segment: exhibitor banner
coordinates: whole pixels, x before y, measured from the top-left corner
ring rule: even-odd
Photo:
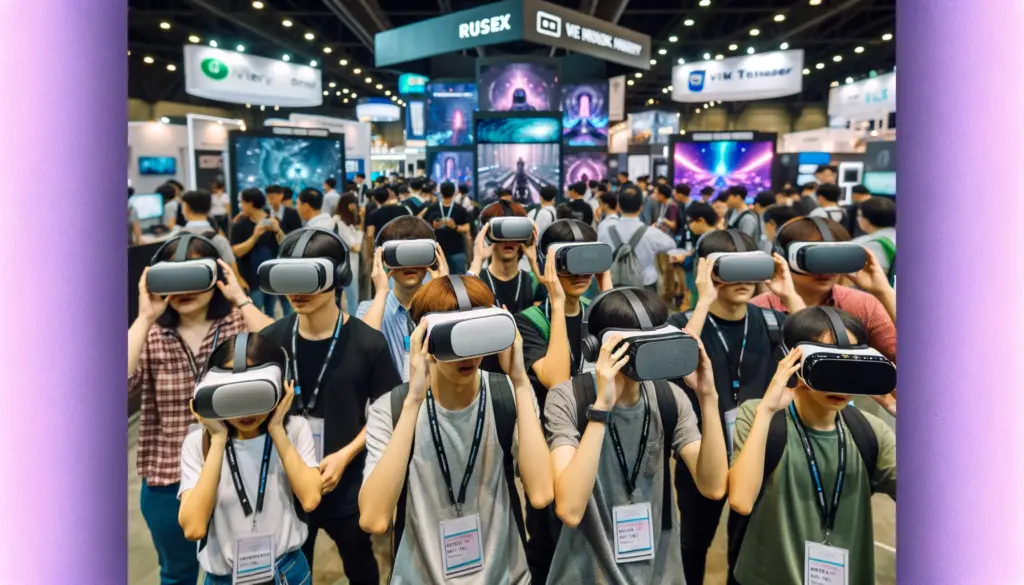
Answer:
[[[745,101],[767,99],[796,94],[802,92],[804,54],[803,50],[780,51],[678,65],[673,68],[672,80],[673,84],[672,99],[677,102],[696,103],[715,101]]]
[[[832,117],[840,117],[850,120],[861,120],[881,117],[896,111],[896,73],[893,72],[831,89],[829,96],[828,115]]]
[[[322,82],[321,71],[312,67],[199,45],[185,45],[184,50],[186,93],[199,97],[223,102],[290,107],[312,107],[322,105]]]

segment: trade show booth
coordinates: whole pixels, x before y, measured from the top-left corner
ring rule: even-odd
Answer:
[[[709,186],[719,191],[733,185],[744,185],[748,191],[748,204],[759,191],[773,189],[779,180],[775,159],[777,134],[748,131],[733,131],[729,132],[697,132],[673,136],[669,144],[673,184],[686,183],[696,192]]]
[[[169,180],[176,180],[186,185],[190,184],[191,179],[187,162],[189,158],[189,136],[185,125],[160,122],[128,122],[128,184],[138,193],[153,193],[157,187]]]

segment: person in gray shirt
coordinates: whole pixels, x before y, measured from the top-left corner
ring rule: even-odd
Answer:
[[[679,542],[679,524],[674,501],[671,506],[673,520],[670,529],[662,525],[663,498],[673,498],[673,491],[664,492],[663,448],[670,440],[671,452],[685,463],[702,494],[719,500],[726,495],[728,468],[725,442],[710,360],[698,338],[700,361],[696,371],[683,379],[696,392],[703,417],[703,440],[692,405],[680,387],[669,384],[679,415],[674,429],[663,429],[653,382],[635,382],[619,371],[629,360],[621,335],[612,335],[602,346],[596,368],[597,400],[591,405],[582,437],[579,432],[578,407],[571,381],[552,388],[545,402],[545,426],[555,474],[555,511],[563,523],[547,583],[685,584]],[[606,330],[639,330],[640,322],[624,295],[610,294],[594,305],[588,315],[588,332],[599,339]],[[669,309],[654,293],[633,288],[655,325],[666,323]],[[623,551],[630,538],[650,525],[649,553],[627,558],[616,553],[618,543]],[[638,519],[648,521],[630,535],[621,527],[636,509],[646,509]],[[630,492],[620,458],[634,474],[634,489]],[[643,441],[645,425],[649,424],[648,440]],[[610,412],[610,423],[602,422],[603,415]]]
[[[495,418],[502,377],[479,370],[482,357],[441,363],[429,354],[424,314],[459,310],[450,278],[460,278],[472,307],[493,307],[494,295],[483,281],[473,276],[454,276],[430,281],[414,296],[410,308],[411,318],[418,324],[411,337],[410,379],[397,423],[393,424],[391,392],[370,405],[366,433],[367,457],[359,499],[360,527],[372,534],[384,534],[392,523],[403,489],[407,487],[401,539],[394,560],[391,584],[443,583],[457,576],[459,583],[487,585],[498,584],[526,585],[531,582],[524,546],[513,509],[520,505],[507,484]],[[500,364],[509,374],[517,415],[511,443],[512,456],[531,506],[542,510],[554,499],[551,460],[543,435],[536,401],[522,360],[522,339],[518,334],[512,347],[498,355]]]

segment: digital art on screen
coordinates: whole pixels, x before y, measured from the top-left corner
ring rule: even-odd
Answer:
[[[722,142],[677,142],[674,147],[673,156],[673,184],[688,183],[695,192],[709,185],[718,191],[734,185],[742,185],[746,187],[751,197],[759,191],[771,188],[772,165],[774,157],[774,142],[763,142],[720,141]]]
[[[561,125],[557,118],[528,117],[522,118],[477,118],[476,123],[476,139],[478,143],[550,143],[560,141]]]
[[[608,128],[609,124],[608,107],[608,82],[562,86],[562,114],[563,136],[569,146],[605,146],[608,142]]]
[[[252,187],[264,189],[269,185],[280,185],[290,187],[296,193],[307,187],[321,188],[327,178],[341,178],[343,174],[342,161],[344,150],[342,141],[330,138],[294,137],[266,137],[241,135],[234,138],[234,151],[232,155],[235,172],[235,189],[240,190]]]
[[[457,151],[432,151],[427,154],[427,169],[430,179],[438,183],[451,182],[457,184],[466,184],[472,186],[473,180],[473,153]]]
[[[499,187],[507,188],[512,192],[514,201],[524,205],[540,203],[540,188],[547,185],[558,187],[560,174],[559,144],[482,144],[477,146],[478,152],[477,163],[478,169],[477,200],[484,201],[495,199],[494,190]]]
[[[571,153],[563,155],[563,162],[564,176],[563,187],[567,188],[570,184],[581,181],[586,182],[593,180],[600,181],[608,177],[607,155],[602,152],[587,152],[585,153]]]
[[[631,131],[630,144],[667,144],[669,135],[679,134],[679,118],[676,113],[661,111],[648,111],[629,115],[629,122]]]
[[[477,108],[477,86],[472,83],[432,83],[427,85],[426,100],[426,140],[428,146],[461,146],[473,144],[473,132],[472,127],[473,113]]]
[[[495,63],[481,65],[479,77],[479,111],[557,111],[559,107],[558,82],[558,67],[556,63]]]

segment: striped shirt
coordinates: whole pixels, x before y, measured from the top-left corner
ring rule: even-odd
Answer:
[[[409,353],[406,348],[406,340],[411,334],[415,327],[407,310],[399,301],[393,291],[389,291],[386,298],[381,330],[387,342],[389,351],[403,382],[408,382],[410,373],[409,360]],[[372,301],[364,301],[358,304],[356,317],[362,319],[368,311]]]

